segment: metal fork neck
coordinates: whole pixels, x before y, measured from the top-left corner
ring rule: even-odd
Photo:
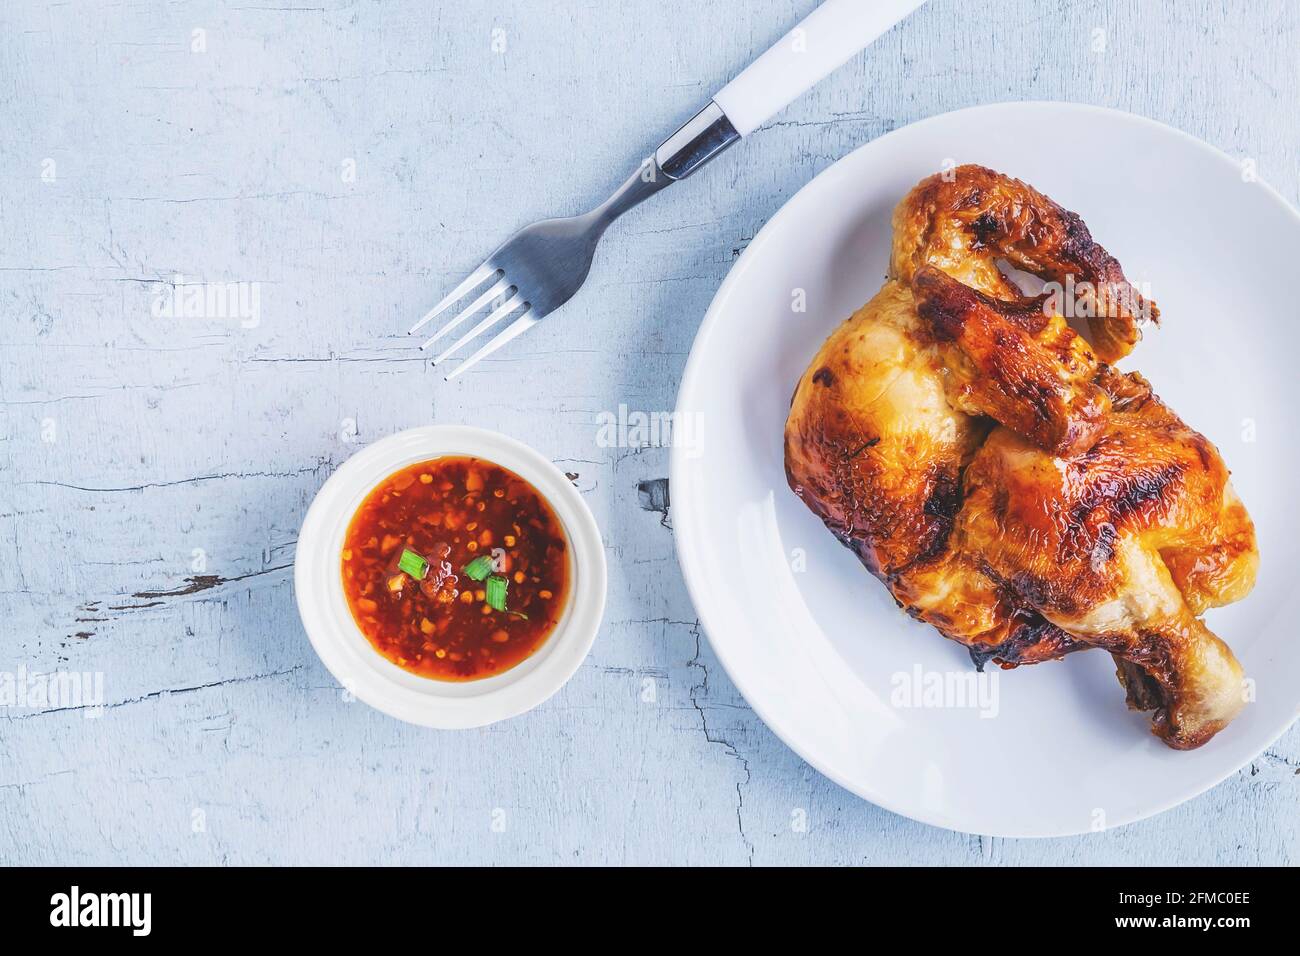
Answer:
[[[653,155],[646,158],[639,169],[607,200],[590,214],[603,228],[626,211],[677,180],[684,179],[715,158],[739,139],[740,135],[720,107],[711,100],[708,105],[659,146]]]
[[[660,170],[652,156],[646,159],[638,170],[632,175],[603,203],[589,214],[603,228],[630,209],[664,188],[673,181]]]

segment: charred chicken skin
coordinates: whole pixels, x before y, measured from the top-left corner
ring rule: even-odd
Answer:
[[[966,166],[922,180],[895,209],[891,274],[878,294],[833,332],[796,386],[785,434],[785,467],[792,490],[891,592],[901,608],[967,647],[979,667],[991,659],[1005,668],[1053,659],[1093,646],[1112,653],[1131,708],[1153,711],[1152,731],[1171,748],[1190,749],[1205,743],[1234,717],[1244,703],[1242,671],[1231,650],[1199,620],[1205,609],[1241,599],[1252,587],[1258,559],[1253,526],[1216,448],[1163,404],[1140,375],[1111,368],[1139,341],[1139,320],[1159,318],[1155,305],[1142,297],[1079,219],[1027,185],[982,167]],[[1074,331],[1060,314],[1060,289],[1077,289],[1092,344]],[[1040,278],[1057,291],[1030,298],[1003,275],[999,259]]]

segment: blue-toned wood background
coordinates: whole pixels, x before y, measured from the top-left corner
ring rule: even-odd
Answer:
[[[674,558],[671,529],[643,484],[667,475],[667,449],[600,447],[596,417],[605,410],[669,411],[698,321],[738,252],[790,195],[839,156],[895,127],[955,108],[1001,100],[1062,99],[1119,107],[1177,126],[1245,160],[1294,203],[1300,195],[1300,4],[1283,0],[937,0],[698,177],[635,211],[608,235],[584,292],[544,325],[458,382],[447,385],[403,335],[408,322],[517,225],[587,208],[752,57],[813,7],[813,0],[503,0],[499,2],[71,2],[6,0],[0,21],[0,671],[67,669],[103,673],[105,710],[0,707],[0,861],[11,863],[465,862],[470,863],[1289,863],[1300,850],[1300,730],[1209,793],[1147,822],[1083,838],[1028,842],[935,830],[873,807],[818,776],[765,728],[728,681],[699,629]],[[482,731],[443,734],[407,726],[345,699],[304,638],[291,592],[295,537],[308,502],[333,469],[367,441],[426,422],[474,423],[522,437],[575,475],[604,532],[611,572],[606,619],[589,660],[560,694],[531,714]],[[189,282],[257,282],[259,321],[155,316],[156,282],[180,274]],[[1085,129],[1063,144],[1113,164],[1123,144],[1093,142]]]

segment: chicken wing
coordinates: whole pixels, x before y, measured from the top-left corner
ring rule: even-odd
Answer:
[[[1082,220],[1026,184],[980,166],[968,165],[924,179],[895,209],[892,272],[903,281],[910,282],[918,270],[928,265],[938,268],[965,285],[999,298],[1018,299],[1020,290],[1003,275],[997,261],[1003,259],[1026,272],[1065,284],[1066,278],[1082,299],[1077,315],[1086,317],[1097,353],[1105,362],[1114,362],[1130,353],[1140,337],[1138,321],[1160,319],[1156,304],[1145,300],[1124,276],[1120,263],[1094,241]]]
[[[1153,711],[1153,731],[1172,748],[1198,747],[1226,725],[1242,706],[1241,669],[1230,651],[1198,618],[1206,608],[1240,599],[1251,589],[1257,562],[1254,529],[1216,449],[1159,401],[1143,378],[1109,367],[1138,341],[1138,321],[1159,313],[1125,278],[1117,261],[1094,242],[1082,221],[1028,186],[979,166],[965,166],[920,182],[896,209],[891,275],[879,293],[833,333],[810,364],[795,390],[785,436],[787,477],[793,490],[887,587],[905,611],[967,647],[978,666],[990,659],[1006,667],[1052,659],[1089,646],[1112,652],[1131,707]],[[1061,318],[1056,292],[1028,298],[999,270],[999,259],[1089,298],[1089,344]]]

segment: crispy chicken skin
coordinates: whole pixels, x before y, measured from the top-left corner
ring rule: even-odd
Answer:
[[[1103,361],[1113,363],[1131,352],[1140,336],[1137,324],[1141,318],[1160,319],[1155,304],[1144,300],[1126,279],[1119,263],[1094,241],[1082,220],[1026,184],[980,166],[968,165],[924,179],[896,208],[893,221],[892,273],[909,284],[919,269],[932,265],[965,285],[1001,299],[1019,299],[1019,290],[1001,274],[997,261],[1000,257],[1023,271],[1063,283],[1069,275],[1082,293],[1080,315],[1091,314],[1088,323],[1096,352]]]
[[[949,401],[955,408],[968,413],[989,415],[1053,454],[1068,457],[1090,447],[1100,434],[1110,403],[1107,395],[1094,381],[1099,363],[1082,338],[1073,332],[1063,318],[1044,311],[1045,298],[999,300],[964,285],[928,264],[915,271],[912,286],[917,311],[937,340],[938,353],[944,364]]]
[[[1200,746],[1230,721],[1243,705],[1241,669],[1229,649],[1198,620],[1205,609],[1243,598],[1253,584],[1257,558],[1253,526],[1213,445],[1182,422],[1136,373],[1122,374],[1105,364],[1127,354],[1138,338],[1137,319],[1158,314],[1128,283],[1115,259],[1093,241],[1082,221],[1027,186],[982,167],[965,166],[920,182],[896,209],[891,275],[877,295],[837,329],[819,350],[795,390],[785,436],[786,471],[792,489],[889,589],[901,607],[967,647],[978,665],[990,659],[1008,667],[1061,657],[1072,650],[1098,646],[1113,654],[1131,707],[1153,711],[1153,732],[1172,748]],[[998,269],[999,258],[1058,285],[1070,280],[1093,298],[1092,347],[1054,310],[1049,296],[1025,297]]]

